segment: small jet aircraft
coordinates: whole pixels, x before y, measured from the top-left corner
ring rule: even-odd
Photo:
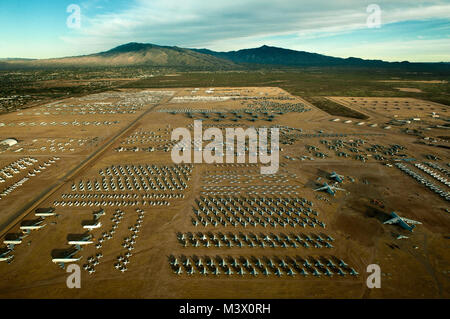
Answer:
[[[211,273],[215,275],[220,275],[220,270],[216,267],[214,267]]]
[[[344,177],[343,176],[336,173],[337,172],[332,172],[329,177],[330,178],[334,180],[339,183],[342,183],[344,179]]]
[[[404,218],[400,216],[394,212],[391,212],[391,216],[392,218],[387,221],[386,221],[382,224],[397,224],[401,226],[403,228],[412,232],[415,227],[416,227],[415,224],[423,224],[420,222]],[[409,225],[409,224],[413,224],[414,225]]]
[[[105,211],[102,209],[100,209],[100,210],[93,213],[94,217],[94,220],[98,220],[100,217],[105,215]]]
[[[230,275],[234,274],[234,273],[230,267],[226,267],[225,273],[226,275]]]
[[[277,267],[274,273],[276,276],[281,277],[283,275],[282,271],[278,268]]]
[[[349,273],[349,274],[353,276],[357,276],[359,274],[356,270],[355,271],[352,267]]]
[[[296,274],[296,272],[289,267],[287,273],[288,276],[295,276]]]
[[[182,268],[183,267],[177,267],[174,271],[175,274],[179,275],[183,273]]]
[[[331,195],[335,196],[336,191],[340,190],[341,191],[345,191],[344,189],[336,187],[337,186],[331,186],[326,183],[325,182],[322,186],[322,187],[316,189],[313,191],[324,191]]]

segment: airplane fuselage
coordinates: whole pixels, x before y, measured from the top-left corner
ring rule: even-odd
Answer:
[[[42,228],[46,226],[47,225],[41,225],[37,226],[20,226],[20,229],[23,230],[37,230]]]
[[[83,228],[86,229],[90,230],[95,229],[97,229],[101,227],[103,225],[100,223],[92,225],[84,225]]]
[[[67,263],[76,262],[80,260],[81,260],[81,256],[80,258],[58,258],[52,259],[52,262],[55,263]]]
[[[79,246],[92,244],[95,242],[91,241],[69,241],[68,244],[71,245],[79,245]]]
[[[36,213],[35,216],[40,217],[47,217],[56,216],[56,213]]]

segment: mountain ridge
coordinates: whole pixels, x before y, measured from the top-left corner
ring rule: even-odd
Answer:
[[[0,68],[7,68],[22,67],[26,68],[53,67],[103,67],[140,66],[163,67],[224,70],[243,69],[250,67],[262,67],[266,66],[283,67],[333,67],[337,66],[350,67],[442,67],[449,68],[449,64],[444,62],[436,63],[389,62],[380,60],[368,60],[354,57],[342,58],[303,51],[299,51],[264,45],[260,47],[224,52],[219,52],[207,49],[191,49],[174,46],[164,46],[148,43],[129,42],[106,51],[87,55],[48,59],[0,59]]]
[[[400,62],[391,62],[375,59],[363,59],[355,57],[342,58],[304,51],[300,51],[264,45],[257,48],[243,49],[235,51],[222,52],[218,52],[207,49],[190,49],[198,52],[212,55],[230,60],[236,63],[264,64],[269,65],[300,66],[335,66],[339,65],[358,66],[384,66],[401,63],[405,64],[410,62],[406,61]]]

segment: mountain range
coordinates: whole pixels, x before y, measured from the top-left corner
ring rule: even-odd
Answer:
[[[255,67],[299,67],[322,66],[332,67],[336,66],[349,67],[367,67],[436,68],[449,68],[449,63],[411,63],[406,61],[400,62],[387,62],[380,60],[367,60],[353,57],[347,58],[341,58],[302,51],[298,51],[264,45],[257,48],[226,52],[218,52],[206,49],[190,49],[173,46],[164,46],[131,42],[114,48],[108,51],[87,55],[71,57],[48,59],[0,59],[0,68],[6,69],[21,68],[54,68],[77,67],[115,67],[138,66],[161,67],[220,70],[244,69]]]

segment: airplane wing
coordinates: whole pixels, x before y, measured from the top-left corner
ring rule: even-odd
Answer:
[[[396,218],[393,218],[389,220],[384,222],[383,224],[395,224],[399,222],[400,220],[400,218],[398,217],[394,217]]]
[[[332,189],[337,190],[345,191],[345,189],[340,188],[336,187],[332,187]]]
[[[399,221],[399,225],[403,228],[407,230],[412,232],[415,227],[415,225],[411,225],[411,226],[409,225],[401,219]]]
[[[87,245],[92,244],[95,242],[91,241],[69,241],[68,244],[71,245]]]
[[[328,186],[324,186],[322,187],[321,187],[317,189],[313,190],[315,191],[319,191],[323,190],[328,189]]]
[[[423,223],[414,220],[403,218],[402,219],[403,221],[410,224],[421,224]]]

